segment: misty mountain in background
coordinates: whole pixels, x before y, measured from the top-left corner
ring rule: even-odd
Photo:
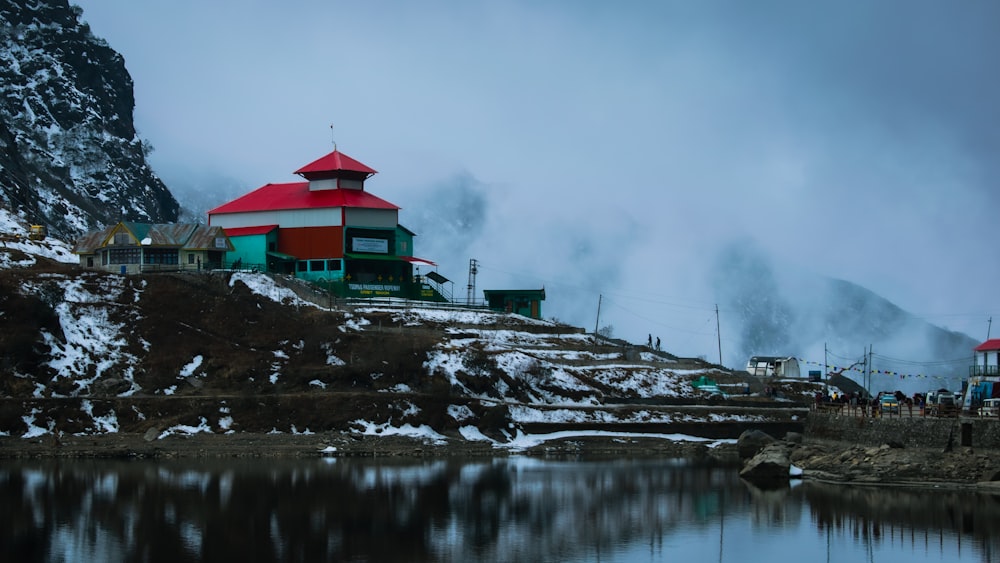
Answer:
[[[0,197],[5,205],[31,222],[45,224],[53,234],[68,238],[118,221],[171,222],[178,219],[179,203],[145,161],[150,146],[138,137],[133,121],[134,100],[133,85],[122,56],[92,34],[88,25],[80,22],[81,9],[63,0],[0,0]]]
[[[180,203],[179,222],[207,224],[208,211],[226,202],[237,198],[261,186],[251,186],[244,182],[226,174],[204,169],[195,169],[183,166],[172,166],[161,172],[160,176]]]
[[[738,346],[730,354],[732,365],[738,366],[754,355],[808,357],[822,360],[825,354],[829,364],[844,368],[864,359],[866,348],[873,347],[872,369],[891,372],[871,375],[871,386],[878,390],[902,390],[909,393],[940,388],[959,389],[973,358],[973,348],[981,342],[965,334],[944,329],[903,310],[888,300],[854,283],[795,271],[772,261],[752,243],[744,241],[730,245],[718,256],[713,268],[713,282],[728,316],[728,323],[738,327]],[[806,365],[803,370],[823,370],[821,365]],[[844,374],[860,381],[861,373],[856,371]]]

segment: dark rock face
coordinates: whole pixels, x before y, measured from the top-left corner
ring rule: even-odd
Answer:
[[[0,0],[0,200],[30,221],[48,225],[50,232],[65,239],[120,220],[151,222],[176,222],[180,206],[145,161],[148,148],[137,136],[133,121],[133,83],[121,56],[100,39],[93,36],[88,25],[80,21],[81,9],[63,0]]]
[[[786,484],[789,480],[791,463],[789,457],[791,445],[780,442],[775,442],[766,446],[746,462],[740,472],[741,477],[755,484],[762,485]]]
[[[764,432],[759,430],[747,430],[740,435],[737,442],[738,453],[741,460],[746,460],[753,457],[767,445],[775,442],[776,439]]]

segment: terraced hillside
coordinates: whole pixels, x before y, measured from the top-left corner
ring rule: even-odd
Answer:
[[[288,433],[343,432],[361,434],[423,433],[437,437],[503,443],[525,433],[572,429],[662,432],[754,423],[789,423],[802,419],[791,403],[758,396],[763,383],[698,359],[686,359],[619,341],[597,340],[575,327],[487,311],[397,302],[339,302],[299,280],[235,271],[125,276],[82,270],[60,259],[36,255],[20,242],[0,251],[8,267],[0,270],[0,436],[31,439],[62,435],[91,436],[126,433],[157,437],[197,433]],[[714,378],[731,398],[721,399],[695,389],[691,381],[704,376]]]

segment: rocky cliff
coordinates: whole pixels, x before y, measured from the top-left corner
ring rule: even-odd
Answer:
[[[138,137],[133,121],[134,98],[132,81],[121,55],[91,33],[88,25],[80,20],[81,10],[64,0],[0,0],[0,202],[29,221],[48,225],[50,232],[70,240],[82,232],[124,219],[147,222],[172,222],[178,217],[179,204],[145,161],[150,145]]]

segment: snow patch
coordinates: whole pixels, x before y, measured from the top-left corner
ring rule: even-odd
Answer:
[[[172,435],[183,435],[188,436],[200,433],[213,433],[210,426],[204,417],[200,417],[200,422],[198,426],[182,425],[175,425],[165,430],[159,435],[158,439],[163,439]]]
[[[466,405],[449,405],[447,408],[447,414],[457,421],[461,422],[475,417],[473,411]]]
[[[267,298],[275,302],[287,305],[317,307],[312,303],[299,298],[291,289],[277,286],[273,278],[263,273],[245,272],[232,272],[229,283],[231,288],[237,283],[242,283],[253,293]]]
[[[98,433],[115,433],[119,432],[119,425],[115,411],[112,408],[108,414],[101,416],[95,416],[93,412],[93,405],[90,400],[83,400],[81,404],[81,410],[94,421],[94,425]]]
[[[386,436],[393,436],[393,435],[424,439],[438,445],[442,445],[447,443],[447,439],[427,425],[422,425],[415,427],[408,423],[398,427],[393,426],[389,423],[385,423],[379,424],[359,419],[351,423],[361,428],[355,432],[365,435]]]
[[[195,373],[198,368],[202,365],[203,361],[203,356],[199,355],[193,358],[191,362],[190,362],[182,368],[178,377],[185,378],[189,377]]]

